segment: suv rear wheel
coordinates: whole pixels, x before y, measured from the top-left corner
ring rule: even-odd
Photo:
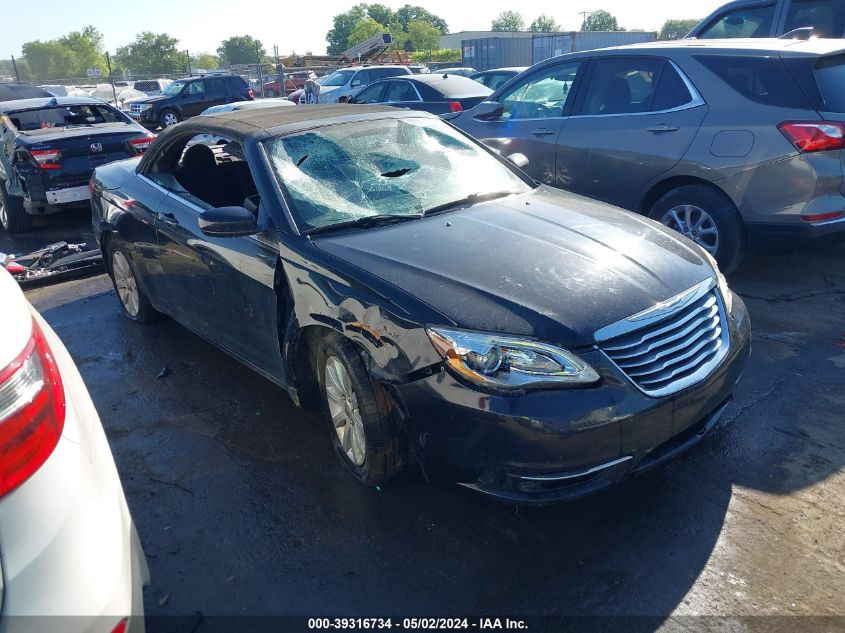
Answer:
[[[181,121],[181,117],[176,111],[168,109],[161,112],[159,116],[159,123],[162,128],[166,128],[175,125]]]
[[[704,185],[684,185],[666,193],[657,200],[649,212],[649,217],[684,235],[709,252],[717,261],[721,270],[726,273],[732,272],[740,265],[745,253],[745,233],[743,223],[735,206],[724,194]]]
[[[30,215],[26,213],[22,198],[8,194],[5,181],[0,180],[0,224],[7,233],[14,234],[31,229],[32,219]]]

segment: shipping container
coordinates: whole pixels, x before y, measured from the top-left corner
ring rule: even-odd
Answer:
[[[595,32],[571,32],[532,36],[532,64],[566,53],[585,51],[602,48],[657,41],[657,32],[633,31],[599,31]]]
[[[462,66],[471,67],[479,71],[507,67],[531,66],[532,56],[532,37],[504,38],[496,37],[462,40]]]

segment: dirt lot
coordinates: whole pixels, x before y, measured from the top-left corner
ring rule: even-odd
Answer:
[[[671,464],[613,490],[576,503],[516,512],[458,488],[432,488],[417,473],[378,492],[361,488],[348,477],[333,456],[327,431],[317,416],[300,414],[282,391],[173,322],[141,327],[123,318],[106,276],[29,291],[28,296],[65,341],[86,380],[105,426],[154,577],[146,593],[147,614],[190,616],[185,620],[150,619],[149,630],[204,630],[216,614],[420,615],[424,614],[529,615],[645,615],[638,630],[661,628],[667,616],[845,616],[845,245],[803,249],[785,256],[760,256],[749,261],[730,281],[750,307],[754,330],[754,355],[727,415],[733,424]],[[759,618],[742,622],[780,622],[786,630],[842,630],[845,618],[826,620]],[[672,622],[683,630],[697,630],[706,620],[680,617]]]

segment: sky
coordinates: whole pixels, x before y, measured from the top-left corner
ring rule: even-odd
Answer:
[[[20,55],[22,43],[32,40],[48,40],[91,23],[104,34],[106,50],[113,53],[116,48],[132,41],[137,33],[144,31],[165,32],[180,39],[179,47],[192,52],[214,52],[221,41],[233,35],[251,34],[262,42],[269,52],[276,43],[284,56],[290,52],[324,54],[326,46],[325,35],[332,25],[332,17],[358,3],[352,0],[313,0],[309,2],[284,2],[268,0],[145,0],[138,2],[106,2],[96,0],[0,0],[0,59]],[[559,3],[548,0],[419,0],[381,0],[381,3],[396,9],[406,4],[420,5],[445,19],[451,32],[466,30],[487,30],[494,17],[504,10],[519,10],[528,25],[537,15],[545,13],[555,18],[565,30],[577,30],[581,23],[579,12],[605,9],[616,16],[621,26],[630,29],[658,30],[665,20],[671,18],[703,18],[727,0],[687,0],[683,2],[664,0],[565,0]]]

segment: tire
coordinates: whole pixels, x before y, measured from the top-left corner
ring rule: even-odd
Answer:
[[[30,229],[32,225],[32,217],[26,212],[22,198],[8,194],[5,181],[0,180],[0,226],[9,234],[16,234]]]
[[[153,322],[161,318],[161,314],[153,308],[137,276],[125,247],[113,239],[108,248],[108,270],[124,315],[132,321],[143,323]]]
[[[337,334],[332,334],[319,341],[316,358],[318,376],[324,411],[337,455],[349,472],[362,484],[372,487],[384,484],[404,470],[407,460],[407,439],[401,429],[392,407],[389,394],[370,378],[359,352],[352,342]],[[363,439],[363,446],[356,443],[356,436]],[[338,373],[342,367],[348,382]]]
[[[653,219],[683,234],[704,248],[716,259],[722,272],[729,273],[736,269],[743,260],[746,248],[745,227],[737,209],[727,196],[714,188],[703,185],[684,185],[665,193],[654,204],[648,214]]]
[[[164,109],[159,116],[159,124],[161,128],[165,129],[174,125],[180,122],[183,119],[177,111],[170,109]]]

